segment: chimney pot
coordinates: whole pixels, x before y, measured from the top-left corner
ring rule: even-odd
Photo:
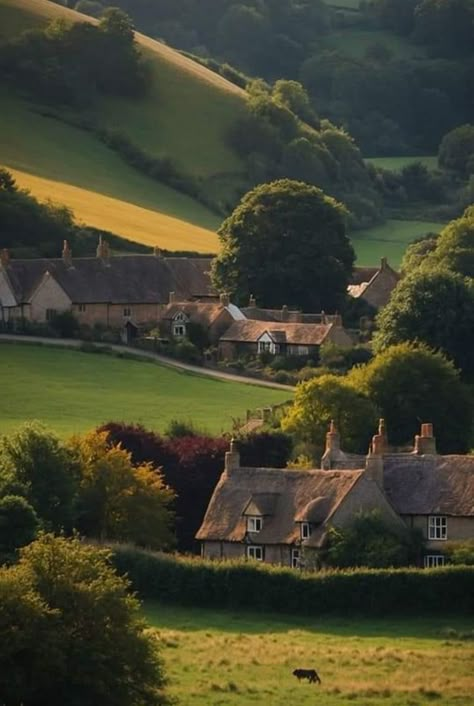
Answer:
[[[176,302],[176,294],[174,291],[170,291],[169,294],[169,304],[172,304]]]
[[[72,251],[67,240],[64,240],[63,243],[62,258],[64,263],[69,267],[72,265]]]
[[[281,319],[283,322],[288,320],[289,316],[288,306],[287,305],[283,305],[281,311]]]
[[[4,248],[0,251],[0,262],[2,266],[6,267],[9,263],[10,258],[8,249]]]
[[[236,442],[233,437],[230,442],[230,446],[229,450],[225,455],[225,471],[229,474],[231,473],[240,467],[240,455],[237,446]]]
[[[153,253],[155,257],[162,257],[162,251],[158,246],[154,246],[153,249]]]
[[[331,420],[328,431],[326,434],[326,448],[321,460],[321,468],[324,470],[331,470],[337,462],[337,458],[341,455],[340,442],[340,436],[335,424],[334,420]]]
[[[221,293],[220,296],[220,303],[224,306],[229,306],[230,300],[229,294],[227,293]]]
[[[415,436],[415,443],[414,452],[419,455],[428,454],[434,455],[437,453],[436,448],[436,440],[433,434],[433,423],[421,423],[421,434]]]
[[[99,241],[97,247],[96,254],[97,258],[100,258],[104,260],[109,259],[110,253],[108,242],[104,240],[102,236],[99,236]]]

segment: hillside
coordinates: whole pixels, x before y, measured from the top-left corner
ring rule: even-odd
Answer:
[[[36,114],[31,105],[17,97],[2,95],[0,150],[2,164],[23,173],[17,175],[19,184],[27,186],[40,197],[47,194],[74,208],[78,217],[91,225],[103,227],[130,238],[175,249],[215,250],[217,241],[213,233],[221,219],[196,201],[138,173],[123,162],[94,136],[64,123]],[[241,166],[237,157],[225,144],[224,136],[241,105],[241,90],[220,77],[165,46],[142,35],[136,35],[151,70],[151,88],[146,98],[137,100],[100,98],[91,117],[107,128],[125,132],[134,143],[152,155],[170,157],[183,169],[206,182],[206,191],[226,200],[233,191]],[[0,0],[0,36],[11,38],[25,29],[44,26],[53,19],[92,22],[90,18],[46,0]],[[107,199],[117,199],[121,204],[112,203]],[[70,187],[80,189],[81,193],[73,192]],[[56,182],[55,189],[51,191],[51,182]]]
[[[289,392],[238,383],[223,381],[181,371],[157,364],[69,350],[57,350],[43,346],[3,344],[0,348],[0,382],[5,399],[10,399],[9,406],[3,405],[0,412],[0,425],[3,432],[13,429],[26,419],[37,419],[50,426],[65,436],[84,431],[111,420],[143,424],[152,430],[163,431],[172,419],[191,420],[198,427],[215,434],[231,430],[234,417],[244,419],[246,410],[287,401]],[[45,405],[45,380],[47,384],[48,401]]]

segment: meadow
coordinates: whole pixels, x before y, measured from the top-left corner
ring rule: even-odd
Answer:
[[[144,605],[145,618],[156,630],[161,642],[170,691],[180,706],[246,706],[251,703],[272,706],[318,706],[338,706],[349,703],[361,706],[465,706],[472,705],[474,641],[458,638],[474,627],[474,620],[442,616],[408,619],[310,618],[186,609],[149,603]],[[322,681],[320,686],[297,681],[291,674],[294,668],[317,668]]]
[[[216,434],[232,429],[233,419],[244,419],[246,410],[283,402],[291,397],[291,393],[237,382],[228,382],[178,370],[151,362],[121,359],[107,354],[98,354],[64,349],[58,350],[45,346],[2,343],[0,347],[0,384],[2,391],[0,407],[0,433],[7,433],[26,420],[37,419],[51,427],[62,436],[83,432],[111,420],[139,423],[153,430],[163,431],[172,419],[191,421],[200,429]]]
[[[430,232],[439,233],[445,225],[437,222],[419,221],[388,220],[383,224],[363,230],[358,231],[351,234],[352,243],[357,256],[357,264],[371,266],[379,264],[381,257],[387,257],[390,264],[395,267],[399,266],[408,245],[415,240]]]

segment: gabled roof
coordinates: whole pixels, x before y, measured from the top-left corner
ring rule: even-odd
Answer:
[[[310,345],[320,345],[326,338],[331,330],[333,324],[316,324],[278,323],[277,327],[269,325],[266,321],[245,320],[241,321],[235,321],[220,339],[222,341],[256,343],[263,334],[268,333],[275,342],[285,342],[289,344]]]
[[[274,514],[278,500],[280,496],[278,493],[255,493],[250,499],[243,511],[243,514],[247,516],[252,515],[270,516]]]
[[[346,471],[325,471],[317,470],[303,471],[280,469],[254,468],[237,468],[231,474],[223,473],[213,495],[201,527],[197,535],[197,540],[242,541],[246,539],[246,514],[254,498],[271,495],[275,497],[272,514],[264,518],[263,527],[258,534],[258,543],[267,544],[292,544],[300,540],[300,528],[295,518],[307,507],[309,500],[324,496],[325,500],[324,508],[325,512],[321,514],[321,524],[327,521],[364,473],[360,470]]]
[[[382,286],[385,290],[385,296],[388,301],[391,292],[400,278],[400,275],[387,263],[385,259],[382,259],[382,263],[380,267],[374,268],[354,268],[352,279],[347,289],[348,293],[354,298],[362,297],[379,279],[383,273],[388,274],[390,277],[385,277]]]
[[[209,276],[210,258],[160,257],[153,255],[115,255],[105,259],[95,257],[85,258],[73,258],[71,267],[61,259],[11,259],[5,268],[18,302],[27,302],[43,277],[47,270],[75,303],[152,303],[167,304],[171,290],[182,300],[215,295]]]
[[[181,302],[171,303],[166,306],[162,313],[162,320],[173,320],[179,313],[183,313],[188,320],[208,328],[226,309],[221,303],[215,302],[203,302],[197,301],[195,302]]]

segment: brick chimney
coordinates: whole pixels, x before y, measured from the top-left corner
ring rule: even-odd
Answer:
[[[64,240],[63,242],[62,259],[64,263],[67,267],[71,267],[72,265],[72,251],[67,240]]]
[[[414,453],[420,455],[429,454],[434,455],[437,453],[436,446],[436,440],[433,434],[433,425],[430,423],[421,423],[421,434],[415,436],[415,442]]]
[[[8,266],[10,258],[8,249],[4,248],[0,251],[0,264],[4,267]]]
[[[383,472],[384,466],[383,459],[383,455],[386,450],[387,440],[384,420],[380,418],[379,423],[378,433],[373,436],[366,459],[365,470],[366,476],[373,480],[383,489]]]
[[[283,322],[287,322],[289,318],[289,314],[288,307],[287,305],[283,305],[281,311],[281,321]]]
[[[249,297],[249,301],[248,306],[251,307],[256,307],[257,305],[255,296],[251,294]]]
[[[335,426],[334,420],[331,420],[328,432],[326,434],[326,444],[325,451],[321,459],[321,469],[326,470],[330,470],[335,467],[338,458],[342,453],[340,447],[340,435]]]
[[[169,294],[169,304],[172,304],[176,302],[176,294],[174,291],[170,291]]]
[[[234,471],[240,468],[240,454],[237,447],[236,441],[232,437],[229,450],[225,453],[225,472],[229,475]]]
[[[102,258],[100,259],[106,260],[109,258],[110,254],[109,246],[107,242],[104,240],[102,236],[99,236],[99,241],[98,243],[96,252],[97,258]]]
[[[227,293],[221,293],[220,296],[220,303],[224,306],[229,306],[230,300],[229,294]]]
[[[386,257],[382,257],[380,263],[380,269],[383,270],[387,268],[388,264],[387,259]]]

